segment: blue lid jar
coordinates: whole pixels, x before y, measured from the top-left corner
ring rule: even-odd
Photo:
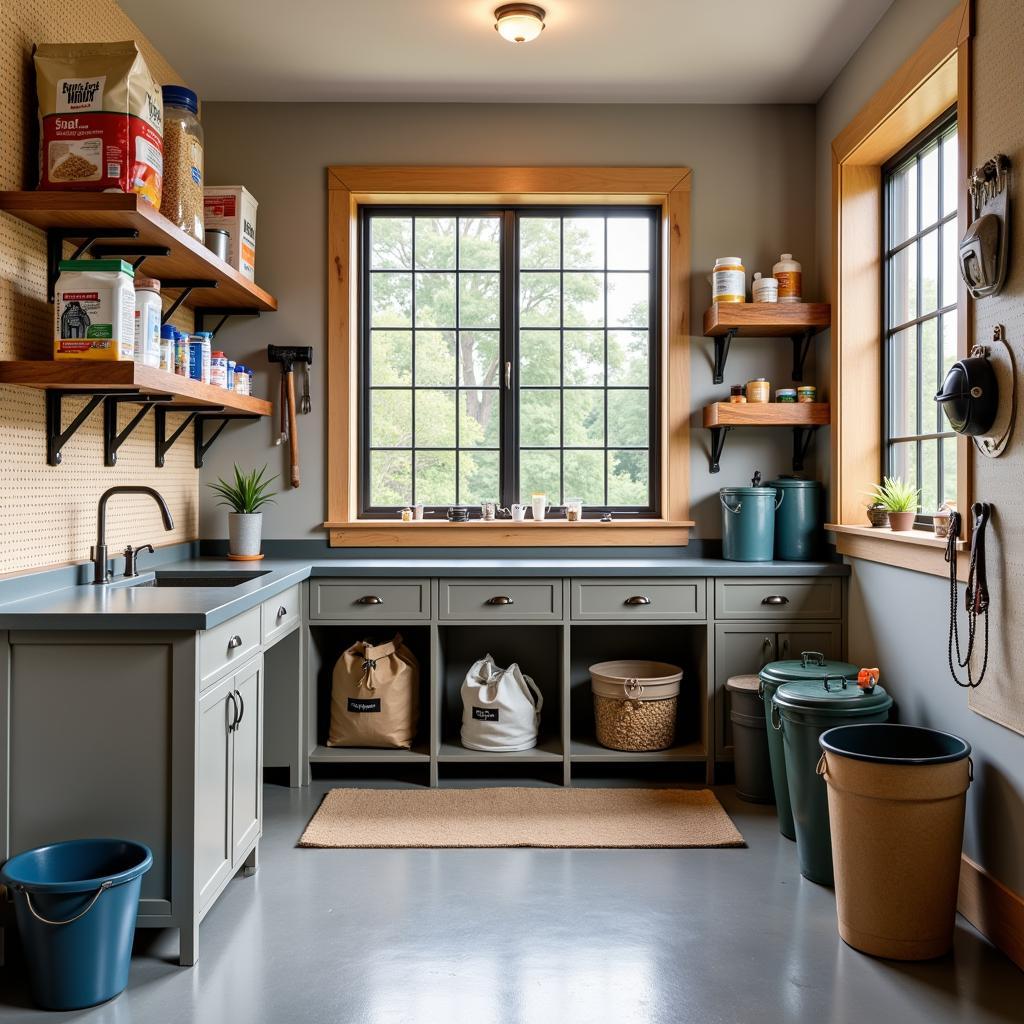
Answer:
[[[163,102],[165,106],[174,106],[183,108],[194,114],[198,114],[198,98],[196,93],[187,87],[176,85],[162,85]]]

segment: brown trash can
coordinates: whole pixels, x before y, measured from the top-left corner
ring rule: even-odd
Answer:
[[[844,942],[865,953],[897,960],[924,960],[942,956],[951,949],[954,931],[967,790],[972,776],[969,744],[955,736],[925,728],[883,723],[841,726],[824,732],[820,738],[822,756],[817,769],[827,784],[839,933]]]
[[[731,676],[725,685],[729,696],[734,752],[735,784],[737,796],[744,801],[756,803],[773,803],[774,799],[768,739],[765,722],[765,705],[760,693],[760,677],[755,674]]]

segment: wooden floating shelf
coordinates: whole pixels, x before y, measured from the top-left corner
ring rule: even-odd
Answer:
[[[70,392],[136,392],[140,394],[170,397],[172,412],[174,404],[220,408],[223,412],[255,416],[268,416],[274,410],[270,402],[129,361],[71,360],[0,361],[0,383],[40,389]]]
[[[740,403],[719,402],[703,407],[703,424],[704,428],[743,426],[770,426],[813,427],[829,425],[831,420],[829,403]]]
[[[91,239],[108,249],[115,249],[125,232],[136,231],[137,235],[124,243],[128,253],[133,246],[159,246],[170,250],[169,255],[148,255],[144,257],[144,274],[163,280],[216,281],[216,287],[194,287],[183,303],[191,309],[213,308],[271,312],[277,309],[277,300],[175,225],[138,195],[117,193],[40,191],[0,191],[0,209],[46,232],[59,231],[64,240],[84,242]],[[103,230],[120,233],[104,237]]]
[[[723,336],[732,331],[736,337],[791,337],[809,330],[817,333],[831,325],[831,305],[818,303],[715,303],[704,313],[704,335],[710,337]]]

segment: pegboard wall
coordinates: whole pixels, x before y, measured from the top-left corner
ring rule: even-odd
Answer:
[[[175,530],[165,533],[156,505],[148,498],[127,496],[110,503],[107,541],[114,552],[130,543],[170,544],[196,538],[198,527],[198,478],[188,437],[170,450],[165,467],[155,468],[152,412],[119,450],[117,467],[103,467],[102,411],[98,408],[64,448],[62,466],[46,465],[44,397],[40,390],[0,386],[0,574],[87,559],[94,537],[98,496],[112,484],[143,483],[156,487],[166,499],[174,517]],[[181,83],[181,79],[112,0],[17,0],[0,5],[0,190],[34,188],[37,180],[37,110],[32,53],[35,43],[137,40],[151,71],[160,82]],[[46,297],[45,238],[42,232],[0,212],[0,359],[51,359],[53,310]],[[65,423],[78,411],[75,399],[65,400]],[[175,317],[181,329],[191,329],[191,316]],[[127,421],[134,407],[121,408],[122,423]]]
[[[1024,366],[1024,138],[1021,98],[1024,87],[1024,70],[1019,57],[1024,45],[1024,20],[1019,0],[976,0],[971,92],[972,166],[977,166],[998,152],[1011,158],[1011,212],[1010,263],[1006,282],[1001,294],[974,302],[974,341],[983,344],[991,339],[995,325],[1003,324],[1019,370]],[[1017,732],[1024,733],[1024,547],[1024,503],[1021,499],[1021,483],[1024,478],[1024,416],[1019,396],[1016,428],[1005,453],[996,460],[973,454],[975,500],[993,503],[994,513],[986,547],[991,606],[990,652],[988,670],[983,683],[968,696],[971,709]],[[1024,385],[1018,372],[1018,390]]]

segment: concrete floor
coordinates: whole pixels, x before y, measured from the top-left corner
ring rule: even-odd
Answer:
[[[1024,975],[961,920],[953,957],[929,964],[900,965],[871,959],[846,947],[836,934],[833,894],[799,877],[794,845],[778,836],[772,810],[743,804],[726,788],[718,792],[750,846],[741,850],[575,851],[571,850],[385,851],[300,850],[293,846],[325,790],[340,783],[320,779],[307,791],[266,786],[261,868],[255,878],[235,878],[202,925],[200,962],[193,970],[175,966],[176,932],[140,932],[128,991],[102,1007],[61,1016],[31,1010],[21,966],[14,951],[0,979],[0,1022],[66,1019],[101,1024],[287,1024],[605,1024],[772,1024],[783,1021],[822,1024],[920,1024],[1018,1022],[1024,1019]]]

